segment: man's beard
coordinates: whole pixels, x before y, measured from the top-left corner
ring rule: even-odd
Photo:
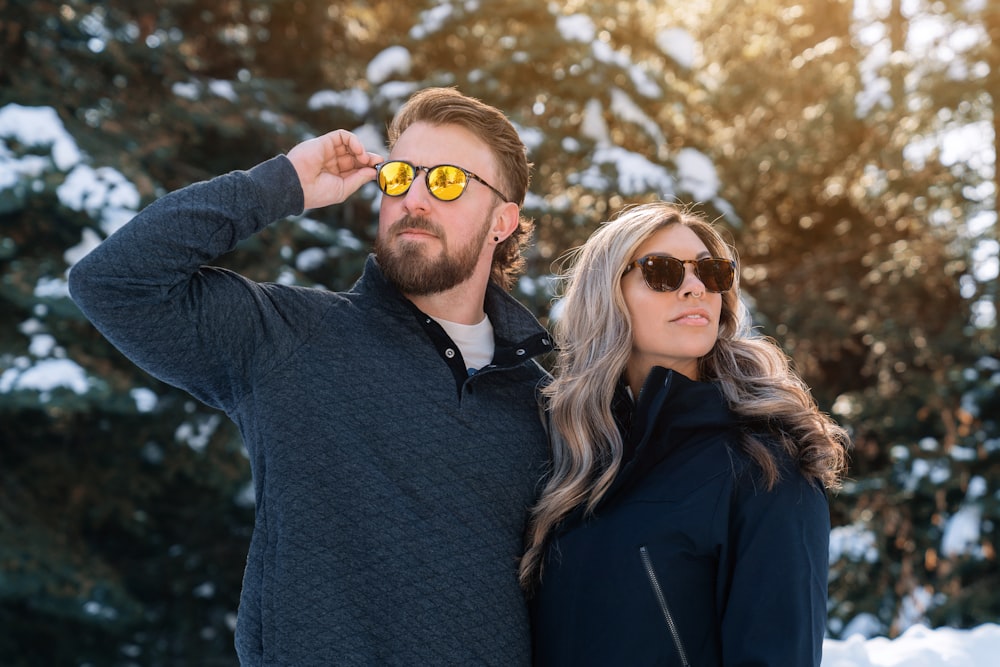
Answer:
[[[391,243],[399,232],[406,229],[420,229],[430,231],[443,243],[445,238],[440,226],[427,218],[407,215],[391,225],[384,235],[378,235],[375,242],[375,253],[384,274],[404,295],[424,296],[448,290],[470,278],[474,272],[489,229],[489,217],[484,218],[480,233],[453,255],[445,251],[442,255],[432,258],[425,257],[426,249],[421,242],[399,241]]]

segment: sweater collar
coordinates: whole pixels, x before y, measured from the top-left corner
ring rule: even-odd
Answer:
[[[494,328],[497,350],[497,363],[506,361],[502,357],[509,355],[512,362],[518,362],[552,351],[551,337],[527,308],[490,280],[484,299],[484,310]],[[359,293],[368,293],[374,296],[379,304],[397,316],[414,315],[421,318],[429,317],[403,295],[399,290],[383,273],[374,254],[368,255],[362,275],[350,290]]]

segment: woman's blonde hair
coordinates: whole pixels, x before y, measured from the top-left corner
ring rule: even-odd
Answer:
[[[637,248],[658,230],[675,224],[684,225],[697,235],[712,256],[736,260],[736,252],[710,223],[688,210],[669,203],[659,202],[627,208],[617,218],[601,225],[585,244],[566,254],[569,270],[562,276],[565,287],[560,313],[552,329],[559,349],[554,370],[555,379],[544,391],[550,417],[552,454],[551,470],[537,504],[533,507],[520,570],[520,583],[528,590],[540,578],[547,538],[570,510],[582,504],[591,513],[619,471],[624,443],[611,411],[612,397],[625,369],[632,349],[631,322],[621,287],[621,277]],[[788,358],[774,341],[753,331],[749,314],[739,297],[738,275],[731,290],[723,294],[718,340],[708,354],[699,360],[698,380],[716,382],[737,418],[765,433],[764,440],[745,428],[741,447],[758,466],[767,489],[779,480],[779,456],[790,456],[804,476],[828,488],[837,488],[846,468],[847,432],[819,410],[808,388],[790,366]]]

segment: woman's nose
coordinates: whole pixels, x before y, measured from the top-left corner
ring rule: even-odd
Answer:
[[[688,260],[684,262],[685,272],[682,284],[680,289],[683,296],[691,296],[697,298],[703,297],[706,292],[706,287],[697,274],[696,267],[696,261],[692,260]]]

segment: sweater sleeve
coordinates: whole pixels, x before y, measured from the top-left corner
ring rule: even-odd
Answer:
[[[748,475],[742,475],[737,483],[730,525],[730,542],[721,566],[729,570],[729,586],[721,592],[723,665],[753,667],[820,666],[826,625],[828,583],[830,518],[827,498],[824,491],[795,470],[786,470],[774,490],[768,491],[754,485]]]
[[[89,320],[122,353],[151,375],[185,390],[211,406],[226,410],[241,392],[240,382],[262,341],[272,338],[268,315],[268,289],[228,271],[205,266],[275,220],[303,211],[303,194],[293,167],[285,156],[278,156],[247,171],[234,172],[178,190],[155,201],[71,268],[69,275],[70,296]]]

